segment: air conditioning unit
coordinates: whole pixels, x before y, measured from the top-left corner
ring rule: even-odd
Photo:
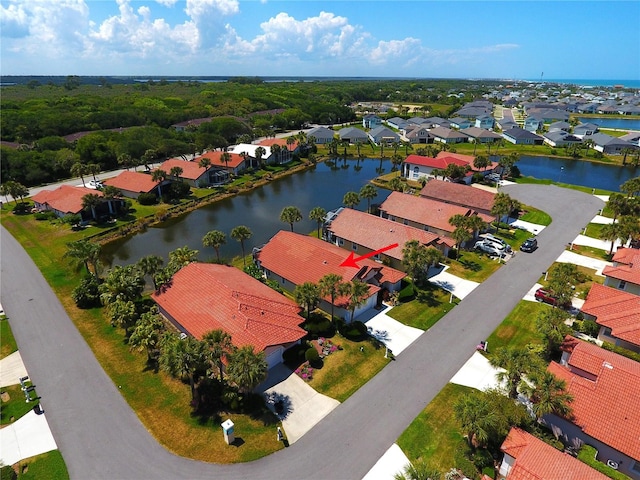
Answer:
[[[607,460],[607,465],[612,468],[616,470],[617,470],[619,466],[618,462],[616,462],[610,459]]]

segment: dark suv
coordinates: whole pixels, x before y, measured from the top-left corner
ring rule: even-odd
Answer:
[[[520,250],[524,252],[532,252],[537,249],[537,239],[533,238],[529,238],[520,246]]]

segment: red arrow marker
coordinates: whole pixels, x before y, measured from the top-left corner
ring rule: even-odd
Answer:
[[[396,244],[389,245],[380,249],[355,258],[353,251],[349,255],[347,259],[340,264],[341,267],[351,267],[360,268],[357,262],[361,260],[369,258],[374,256],[385,251],[398,247],[398,243],[394,243]]]

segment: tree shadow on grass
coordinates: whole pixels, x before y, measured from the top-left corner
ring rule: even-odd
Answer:
[[[463,267],[466,270],[470,270],[476,272],[481,270],[482,266],[477,262],[473,260],[467,260],[463,258],[459,260],[459,262]]]

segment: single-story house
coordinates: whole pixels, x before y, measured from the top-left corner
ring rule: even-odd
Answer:
[[[633,351],[640,352],[640,296],[596,283],[593,284],[581,309],[586,319],[594,320],[601,327],[598,336],[599,340],[606,341]]]
[[[636,361],[606,350],[596,345],[567,336],[561,348],[563,352],[560,363],[551,362],[547,370],[566,383],[566,390],[574,398],[570,405],[572,412],[570,419],[551,414],[545,415],[542,420],[545,425],[560,436],[567,445],[581,442],[591,445],[598,451],[596,459],[615,468],[622,473],[635,479],[640,479],[640,410],[637,406],[640,389],[640,364]]]
[[[246,161],[243,155],[229,151],[229,157],[227,162],[223,161],[223,154],[226,152],[218,151],[208,151],[197,157],[194,161],[198,162],[202,158],[207,158],[211,163],[213,171],[211,175],[215,175],[211,183],[222,183],[228,176],[228,174],[238,175],[249,166],[251,159],[247,158]]]
[[[553,147],[563,147],[569,145],[575,144],[582,143],[582,140],[574,135],[571,134],[564,130],[558,130],[560,129],[547,132],[542,135],[544,139],[543,142]]]
[[[588,103],[586,104],[580,105],[578,108],[578,112],[581,113],[586,113],[591,114],[596,113],[599,106],[599,104],[595,103]]]
[[[468,142],[469,137],[461,132],[444,127],[437,127],[430,130],[430,133],[433,137],[436,142],[451,144]]]
[[[474,127],[489,130],[494,128],[495,123],[495,119],[490,115],[480,115],[482,116],[478,116],[475,120]]]
[[[439,117],[429,117],[424,120],[423,125],[429,128],[443,127],[447,128],[451,125],[450,124],[449,120]]]
[[[595,124],[591,123],[582,123],[573,127],[573,134],[580,138],[587,136],[592,135],[599,132],[599,126]]]
[[[293,155],[300,152],[300,145],[298,140],[294,139],[293,143],[287,144],[287,138],[270,138],[261,140],[258,145],[269,148],[272,155],[268,158],[268,163],[273,164],[279,164],[286,163],[292,160]],[[272,147],[277,144],[280,148],[277,154]]]
[[[594,142],[594,150],[607,154],[622,154],[622,151],[626,149],[637,149],[637,146],[620,138],[601,133],[595,133],[591,135],[586,135],[583,137],[583,141],[590,140]]]
[[[338,130],[338,135],[341,141],[347,142],[351,144],[354,144],[358,142],[368,143],[369,139],[368,135],[363,130],[353,127],[346,127]]]
[[[302,309],[293,301],[254,278],[234,267],[216,264],[192,263],[178,270],[169,284],[151,295],[158,306],[161,314],[169,320],[178,330],[199,340],[210,330],[223,330],[231,336],[232,343],[237,347],[251,345],[256,352],[264,352],[269,369],[283,362],[283,352],[298,343],[307,333],[300,325],[304,322],[304,318],[298,314]]]
[[[449,118],[450,126],[452,128],[454,128],[460,130],[471,127],[471,126],[475,124],[475,122],[467,118],[459,117]]]
[[[498,125],[503,131],[518,127],[519,125],[509,117],[498,121]]]
[[[391,118],[386,120],[386,122],[385,122],[389,127],[394,128],[397,130],[403,130],[406,126],[408,123],[406,120],[400,117],[393,117]]]
[[[568,132],[570,132],[571,128],[571,124],[569,122],[563,121],[552,122],[548,127],[548,131],[558,130],[562,130]]]
[[[640,147],[640,132],[631,132],[619,137],[620,139],[628,142],[635,146]]]
[[[326,235],[328,241],[356,254],[361,255],[367,254],[395,244],[395,247],[377,254],[373,258],[398,270],[405,271],[402,262],[402,250],[407,241],[417,240],[423,245],[440,249],[445,256],[448,255],[449,249],[455,245],[455,241],[448,237],[441,237],[433,233],[349,208],[340,208],[331,216],[331,220],[325,225]]]
[[[543,138],[527,130],[523,129],[519,127],[514,127],[503,131],[502,136],[503,138],[511,143],[516,144],[537,145],[541,145],[543,142]]]
[[[182,173],[179,178],[193,187],[206,187],[212,183],[212,174],[214,170],[211,166],[204,168],[199,165],[199,160],[195,159],[192,161],[186,161],[176,158],[172,158],[162,163],[158,168],[169,174],[172,168],[177,167],[182,168]]]
[[[602,270],[605,277],[604,285],[631,293],[635,295],[640,295],[640,250],[632,248],[618,248],[612,259],[613,265],[607,266]]]
[[[382,119],[378,116],[374,114],[368,114],[363,117],[362,123],[363,127],[368,129],[372,129],[382,124]]]
[[[384,126],[380,125],[370,130],[368,134],[368,138],[373,142],[377,144],[384,143],[391,143],[400,141],[400,136],[396,133],[390,129]]]
[[[206,117],[204,118],[193,119],[173,124],[172,127],[177,131],[183,131],[191,129],[195,129],[204,123],[211,122],[213,117]]]
[[[335,132],[331,129],[324,127],[321,126],[313,128],[307,132],[307,138],[309,139],[313,137],[314,143],[319,144],[325,144],[329,143],[333,140],[335,136]]]
[[[103,193],[99,190],[78,186],[62,185],[53,190],[42,190],[31,197],[36,209],[40,211],[53,211],[57,217],[62,217],[69,215],[81,214],[83,222],[95,217],[109,213],[114,213],[117,207],[113,205],[113,202],[120,204],[121,200],[106,200],[92,211],[83,210],[83,197],[86,195],[96,195],[103,198]]]
[[[153,193],[160,197],[162,188],[172,182],[169,178],[162,181],[154,181],[151,174],[132,171],[123,171],[117,176],[103,181],[104,185],[116,187],[125,197],[137,199],[140,194],[145,193]]]
[[[471,208],[479,213],[490,215],[495,201],[495,194],[491,192],[470,186],[433,179],[426,183],[420,192],[420,196],[437,200],[444,202]]]
[[[346,282],[359,280],[369,284],[369,295],[366,302],[354,311],[354,318],[379,304],[385,295],[400,289],[401,281],[405,276],[401,271],[385,266],[379,262],[368,259],[358,260],[359,269],[349,266],[342,266],[348,255],[343,249],[319,239],[309,236],[281,230],[267,244],[254,250],[253,254],[255,263],[264,273],[266,278],[276,282],[289,292],[293,292],[296,286],[308,282],[316,284],[327,274],[336,274]],[[350,321],[351,315],[348,309],[349,297],[343,296],[335,300],[333,314]],[[331,310],[331,298],[323,298],[319,307],[327,312]]]
[[[498,473],[498,480],[536,480],[551,479],[574,480],[606,480],[610,478],[565,452],[559,450],[529,433],[516,427],[512,427],[501,446],[501,450],[504,455]]]
[[[405,138],[412,144],[424,144],[433,143],[433,136],[429,132],[427,128],[423,126],[417,126],[410,130],[405,132]]]
[[[492,143],[496,142],[502,138],[500,134],[478,127],[469,127],[462,130],[460,132],[468,136],[470,141],[473,141],[477,143]]]
[[[399,192],[392,192],[380,206],[380,216],[387,219],[437,234],[439,236],[450,236],[456,227],[452,226],[448,221],[455,215],[461,215],[465,217],[477,215],[475,211],[469,208],[442,202],[435,200]],[[493,216],[479,214],[480,218],[488,223],[494,220]]]
[[[544,121],[541,117],[530,116],[525,119],[524,124],[524,129],[531,132],[535,132],[541,130],[544,125]]]
[[[241,143],[232,147],[228,152],[233,154],[237,154],[246,159],[245,164],[246,168],[258,167],[263,163],[273,163],[272,154],[270,147],[254,144]],[[259,148],[265,149],[260,159],[258,159],[257,150]]]
[[[419,180],[422,178],[431,178],[436,176],[433,173],[434,170],[444,170],[451,163],[464,167],[469,165],[468,161],[458,159],[452,156],[445,156],[433,158],[415,154],[411,154],[404,159],[401,168],[402,177],[412,180]]]
[[[492,107],[484,106],[463,106],[462,108],[454,113],[456,116],[469,118],[474,119],[480,116],[490,114],[492,111]]]

